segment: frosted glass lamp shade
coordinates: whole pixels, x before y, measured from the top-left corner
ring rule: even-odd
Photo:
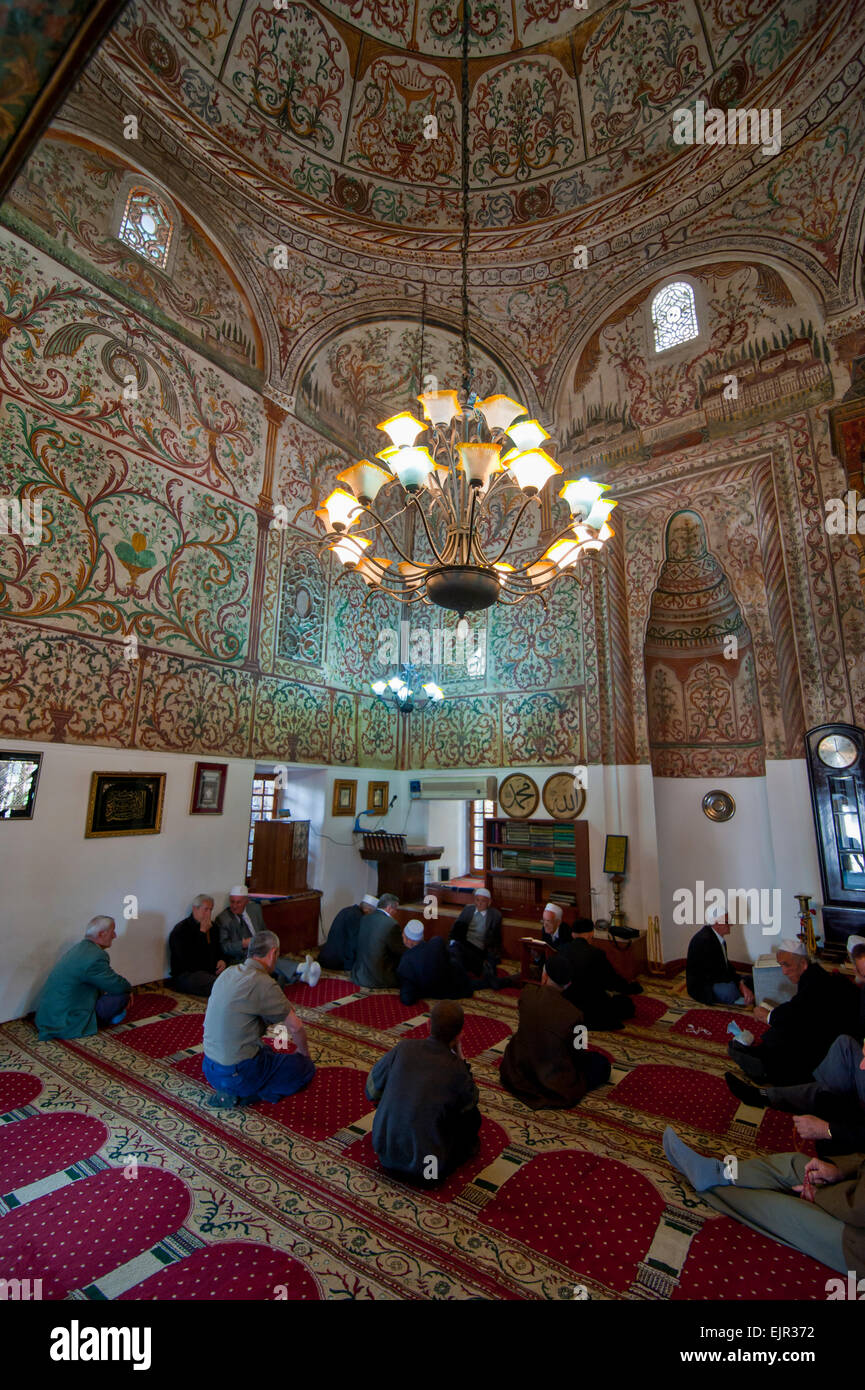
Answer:
[[[458,445],[460,460],[460,468],[465,474],[471,484],[482,489],[486,487],[492,474],[501,470],[499,445],[476,443],[464,443]]]
[[[510,425],[507,432],[515,447],[517,452],[522,452],[537,448],[545,440],[550,437],[549,433],[541,426],[537,420],[524,420]]]
[[[377,425],[377,428],[386,433],[394,446],[400,448],[413,445],[418,435],[425,431],[426,427],[423,423],[417,420],[408,412],[402,412]]]
[[[422,393],[417,398],[423,407],[424,414],[433,426],[440,424],[446,426],[455,418],[460,417],[462,413],[459,402],[457,392],[453,390],[443,390]]]
[[[533,450],[518,454],[508,460],[508,467],[520,487],[531,495],[541,490],[550,477],[563,472],[560,465],[543,451]]]
[[[600,530],[600,528],[606,524],[611,513],[617,504],[615,501],[599,499],[594,505],[586,518],[586,525],[596,530]]]
[[[355,497],[368,503],[374,501],[379,491],[384,484],[392,480],[392,475],[379,465],[364,459],[347,468],[337,475],[337,480],[346,484],[351,490]]]
[[[371,541],[361,537],[349,535],[344,535],[336,542],[327,547],[333,551],[344,564],[357,564],[363,557],[364,549],[370,545]]]
[[[435,463],[427,447],[406,446],[398,449],[382,451],[387,455],[386,461],[391,470],[397,477],[404,488],[414,490],[422,486],[430,472],[434,469]]]
[[[362,514],[355,497],[343,489],[335,489],[314,514],[325,523],[329,531],[346,530],[361,518]]]
[[[501,394],[492,395],[477,403],[476,407],[484,417],[487,425],[491,430],[497,428],[507,432],[510,425],[522,415],[526,414],[526,408],[513,399]]]
[[[587,516],[603,492],[607,490],[606,486],[584,477],[578,480],[571,480],[560,490],[559,494],[567,503],[573,515],[581,512]]]

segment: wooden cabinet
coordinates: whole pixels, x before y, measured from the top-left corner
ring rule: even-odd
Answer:
[[[307,891],[307,863],[309,832],[309,821],[260,820],[255,824],[252,863],[249,881],[249,893],[275,896],[303,893]]]
[[[281,951],[285,954],[296,956],[316,948],[318,940],[321,892],[310,891],[294,896],[261,903],[265,927],[279,936]]]
[[[525,919],[540,920],[546,903],[552,900],[562,907],[564,919],[571,922],[576,917],[591,917],[588,823],[580,820],[569,822],[491,818],[485,821],[484,878],[495,905],[503,912]]]

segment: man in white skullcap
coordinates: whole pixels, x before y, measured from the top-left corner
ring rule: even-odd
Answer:
[[[704,1004],[722,1004],[751,1007],[754,1003],[753,982],[749,977],[741,977],[729,962],[726,940],[730,932],[728,917],[717,903],[710,903],[705,911],[705,924],[690,941],[686,960],[686,985],[689,996]]]
[[[545,943],[557,950],[572,939],[572,931],[570,926],[563,921],[563,908],[558,904],[549,901],[545,906],[542,916],[542,937]]]
[[[249,897],[247,888],[243,885],[235,885],[229,892],[228,905],[217,917],[214,924],[217,930],[222,957],[228,965],[241,964],[246,958],[247,950],[254,934],[265,930],[261,906]]]
[[[351,904],[338,912],[332,923],[326,939],[318,955],[319,962],[326,970],[345,971],[350,972],[355,962],[360,924],[364,916],[376,911],[378,907],[378,898],[371,894],[365,894],[357,904]]]
[[[491,892],[483,886],[475,891],[473,904],[464,908],[457,918],[452,930],[450,941],[459,962],[473,980],[482,981],[482,987],[497,987],[497,966],[502,950],[501,931],[502,913],[491,904]],[[512,983],[506,976],[504,983]]]
[[[865,1001],[865,937],[850,936],[847,943],[848,953],[855,967],[860,1007],[859,1029],[855,1037],[848,1034],[837,1037],[813,1074],[813,1080],[799,1085],[770,1086],[759,1089],[743,1082],[732,1073],[725,1073],[727,1085],[737,1100],[759,1110],[769,1106],[795,1114],[794,1126],[800,1138],[816,1141],[818,1155],[822,1160],[836,1154],[865,1153],[865,1050],[862,1046],[863,1024],[862,1006]]]
[[[403,929],[403,943],[406,949],[398,964],[397,971],[401,1003],[411,1005],[422,999],[454,999],[472,997],[473,983],[453,952],[449,953],[444,937],[436,935],[424,941],[424,923],[418,919],[411,919]]]
[[[824,969],[810,960],[805,946],[797,937],[781,940],[775,953],[784,976],[796,986],[796,992],[790,1000],[772,1008],[761,1007],[754,1010],[754,1017],[770,1026],[758,1044],[747,1047],[733,1040],[728,1046],[729,1053],[749,1078],[759,1084],[775,1086],[797,1085],[811,1080],[814,1071],[838,1037],[847,1034],[854,1035],[858,1024],[858,1000],[856,988],[849,979]]]

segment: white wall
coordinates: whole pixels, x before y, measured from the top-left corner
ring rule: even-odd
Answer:
[[[162,978],[167,972],[166,940],[173,925],[188,913],[191,897],[200,892],[214,893],[218,910],[224,905],[228,889],[245,875],[253,763],[229,759],[223,815],[188,815],[196,757],[4,740],[4,748],[44,753],[33,820],[0,821],[0,877],[3,883],[1,925],[4,965],[0,982],[0,1020],[18,1017],[34,1008],[45,978],[60,955],[81,936],[88,921],[96,914],[112,915],[117,922],[117,939],[111,949],[112,965],[135,984]],[[167,773],[161,834],[86,840],[85,828],[92,771],[163,771]],[[123,920],[124,898],[132,894],[138,898],[138,920]]]
[[[429,876],[435,882],[438,878],[439,865],[449,866],[451,880],[466,873],[468,868],[467,851],[467,803],[463,801],[432,801],[424,803],[427,814],[426,844],[444,846],[441,858],[428,864]]]
[[[660,868],[662,938],[666,961],[684,956],[696,925],[673,922],[675,891],[686,887],[697,896],[697,881],[728,894],[732,890],[764,889],[780,891],[780,898],[766,897],[771,911],[780,907],[779,922],[753,922],[732,927],[727,949],[733,959],[752,960],[772,950],[782,936],[795,935],[799,927],[795,892],[810,892],[815,905],[821,901],[818,857],[804,759],[768,763],[766,778],[654,779],[654,795]],[[737,804],[732,820],[715,824],[702,813],[701,804],[704,794],[712,789],[726,790]]]

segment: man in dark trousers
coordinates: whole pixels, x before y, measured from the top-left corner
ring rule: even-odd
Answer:
[[[502,1060],[499,1076],[504,1087],[533,1109],[571,1108],[577,1104],[585,1093],[605,1083],[610,1076],[610,1063],[604,1056],[588,1052],[580,1043],[585,1039],[575,1031],[583,1022],[582,1014],[562,996],[571,982],[571,966],[561,953],[548,957],[540,984],[527,984],[520,997],[518,1030],[509,1041]]]
[[[210,895],[200,894],[193,900],[190,915],[174,926],[169,937],[170,983],[177,991],[208,998],[218,976],[226,967],[226,962],[222,956],[216,928],[212,921],[214,901]]]
[[[378,908],[361,920],[358,936],[357,953],[351,972],[351,980],[360,987],[378,989],[390,989],[398,987],[397,968],[404,949],[401,932],[395,916],[399,901],[394,894],[383,894],[379,900]]]
[[[403,943],[406,948],[397,968],[401,1003],[411,1005],[422,999],[452,999],[472,997],[473,983],[442,937],[434,936],[429,941],[424,941],[424,925],[418,918],[407,923],[403,931]]]
[[[502,944],[501,937],[502,913],[491,905],[491,893],[485,888],[479,888],[473,895],[473,904],[462,909],[454,924],[450,938],[465,969],[473,979],[482,980],[485,986],[493,986],[497,976],[496,967],[501,956]]]
[[[810,960],[803,944],[796,938],[782,940],[776,952],[777,960],[786,978],[796,985],[796,993],[789,1001],[770,1009],[761,1007],[754,1010],[754,1017],[770,1025],[760,1043],[748,1048],[735,1040],[728,1045],[729,1054],[751,1080],[763,1085],[784,1086],[807,1082],[838,1036],[855,1033],[858,1022],[858,1000],[856,988],[848,978],[826,971]]]
[[[84,938],[62,957],[48,976],[37,1008],[35,1020],[40,1040],[51,1038],[75,1039],[95,1034],[100,1024],[116,1024],[123,1021],[133,988],[128,980],[111,969],[107,955],[116,935],[114,918],[101,915],[92,919],[86,929]]]
[[[751,980],[739,976],[728,960],[726,940],[730,932],[728,917],[715,903],[706,908],[706,922],[690,941],[686,960],[686,985],[689,996],[702,1003],[753,1006],[754,998]]]
[[[378,908],[378,898],[367,893],[358,904],[349,905],[338,912],[332,923],[326,939],[318,955],[318,963],[325,969],[339,971],[351,971],[355,961],[360,927],[363,918]]]
[[[857,1152],[865,1154],[865,1048],[853,1037],[845,1035],[836,1039],[826,1056],[815,1069],[813,1081],[797,1085],[753,1087],[729,1072],[724,1075],[728,1087],[737,1100],[757,1110],[769,1106],[795,1114],[793,1124],[799,1138],[816,1141],[817,1154],[821,1158]]]
[[[572,981],[563,996],[580,1011],[589,1030],[610,1031],[623,1029],[625,1020],[634,1016],[635,1010],[630,995],[641,993],[643,988],[636,982],[629,982],[619,975],[603,950],[591,945],[590,939],[595,927],[590,919],[576,919],[572,929],[572,939],[560,948],[560,954],[568,961],[572,971]]]
[[[441,1179],[469,1158],[477,1149],[481,1118],[478,1106],[478,1091],[459,1043],[465,1017],[460,1003],[447,1000],[436,1003],[431,1011],[429,1038],[402,1040],[370,1070],[365,1094],[377,1107],[372,1133],[373,1147],[383,1167],[400,1178],[426,1185]]]

